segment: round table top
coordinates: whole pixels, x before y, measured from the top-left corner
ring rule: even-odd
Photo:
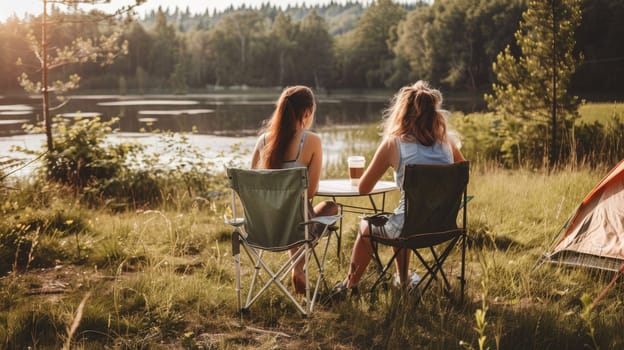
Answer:
[[[321,196],[341,197],[358,196],[373,194],[379,194],[399,189],[393,181],[378,181],[371,192],[367,194],[360,194],[358,191],[358,187],[351,185],[350,179],[321,179],[319,185],[316,195]]]

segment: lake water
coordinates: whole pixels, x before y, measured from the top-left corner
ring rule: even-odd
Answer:
[[[100,116],[104,121],[114,117],[120,117],[119,132],[134,132],[160,130],[191,132],[201,135],[241,136],[255,135],[263,120],[269,118],[280,91],[258,93],[166,95],[82,95],[72,96],[67,104],[60,108],[51,112],[54,116],[63,116],[68,118]],[[379,120],[381,111],[385,108],[390,96],[352,95],[319,96],[316,120],[318,126],[333,125],[357,124]],[[6,96],[0,99],[0,135],[5,136],[21,132],[20,125],[26,122],[33,123],[41,119],[41,97],[12,97]]]
[[[260,92],[245,92],[175,95],[71,95],[67,104],[50,112],[55,116],[62,116],[66,118],[89,118],[99,115],[103,121],[119,116],[118,131],[110,137],[112,143],[130,140],[144,143],[158,151],[158,139],[150,132],[157,130],[191,133],[190,140],[192,144],[206,150],[207,157],[222,157],[234,145],[251,152],[258,129],[271,113],[281,90],[269,90]],[[393,93],[317,95],[317,109],[315,127],[321,129],[350,128],[358,125],[380,121],[382,112],[392,96]],[[41,120],[41,96],[0,96],[0,156],[15,156],[10,150],[14,144],[33,150],[41,150],[44,142],[43,135],[26,135],[20,126],[26,123],[35,123]],[[324,144],[328,154],[327,159],[332,159],[331,150],[338,152],[343,148],[339,139],[334,138],[333,144]],[[472,105],[459,101],[447,109],[470,109]]]

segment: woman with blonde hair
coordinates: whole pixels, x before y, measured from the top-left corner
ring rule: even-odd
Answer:
[[[276,103],[275,109],[270,119],[266,121],[253,151],[251,167],[262,169],[279,169],[297,167],[306,167],[308,171],[308,197],[311,201],[317,191],[320,178],[323,158],[321,140],[319,135],[309,130],[313,123],[316,106],[314,95],[311,89],[305,86],[294,86],[285,88]],[[310,210],[310,216],[336,215],[338,211],[337,205],[331,201],[323,201]],[[296,293],[305,293],[305,280],[303,272],[304,261],[302,260],[294,267],[292,278]],[[291,253],[296,252],[297,248],[292,248]]]
[[[420,81],[412,85],[401,88],[393,98],[390,106],[384,113],[385,120],[383,138],[369,166],[361,177],[358,189],[360,194],[368,194],[376,183],[390,167],[394,169],[394,178],[401,191],[401,198],[396,209],[388,216],[383,231],[375,226],[372,231],[367,222],[362,219],[352,253],[348,276],[335,287],[335,292],[340,293],[352,288],[356,288],[373,254],[370,239],[366,238],[367,235],[385,235],[391,238],[398,237],[404,222],[405,202],[404,194],[401,188],[403,180],[403,165],[408,164],[447,164],[465,160],[455,143],[449,140],[445,118],[441,110],[442,94],[437,90],[431,89],[426,82]],[[402,268],[409,265],[409,251],[396,257],[396,266],[401,285],[406,287],[408,271]]]

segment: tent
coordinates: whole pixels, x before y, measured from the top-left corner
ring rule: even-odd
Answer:
[[[617,272],[624,268],[624,159],[612,169],[584,199],[573,214],[565,224],[560,233],[553,243],[551,251],[545,254],[543,261],[559,263],[569,265],[590,267]]]

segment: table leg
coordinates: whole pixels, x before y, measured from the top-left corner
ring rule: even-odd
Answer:
[[[378,212],[376,204],[374,200],[373,195],[369,194],[368,196],[373,210],[375,214],[376,213]]]
[[[371,207],[374,213],[376,213],[383,212],[385,209],[385,203],[386,193],[384,192],[385,193],[381,193],[382,197],[381,208],[381,210],[378,209],[373,197],[374,195],[375,194],[370,194],[368,195],[370,203],[371,203]]]
[[[340,267],[341,261],[341,254],[340,256],[341,250],[342,231],[343,229],[343,206],[337,202],[336,197],[332,197],[332,199],[339,207],[339,212],[340,216],[339,223],[339,230],[337,236],[337,257],[339,265]]]
[[[370,210],[371,210],[375,213],[383,212],[385,210],[385,206],[386,192],[379,194],[368,194],[368,197],[371,204]],[[332,195],[332,199],[339,207],[339,212],[340,216],[339,223],[339,229],[337,235],[337,256],[339,264],[341,264],[341,252],[343,225],[344,210],[343,205],[338,202],[336,197]],[[375,195],[382,195],[381,207],[379,209],[374,199]],[[352,207],[348,205],[346,206],[352,208],[357,208],[365,210],[367,208]],[[356,212],[348,210],[346,211],[352,212]]]

